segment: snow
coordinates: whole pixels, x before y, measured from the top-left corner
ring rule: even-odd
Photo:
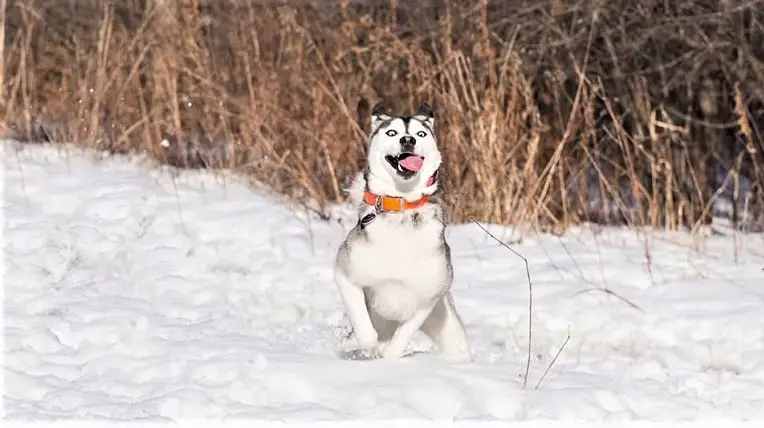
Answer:
[[[472,363],[449,363],[439,359],[424,336],[418,335],[410,356],[399,361],[342,359],[337,348],[347,322],[331,275],[334,252],[354,220],[349,207],[337,207],[333,220],[323,222],[228,174],[193,171],[171,173],[139,158],[114,157],[48,145],[15,145],[3,142],[4,412],[8,419],[52,420],[61,418],[174,420],[196,418],[314,421],[374,419],[491,420],[558,419],[606,421],[764,418],[764,235],[721,233],[699,240],[682,234],[581,227],[564,236],[524,235],[505,227],[486,226],[529,260],[533,285],[532,358],[527,388],[523,389],[528,337],[528,286],[523,262],[473,224],[452,226],[447,234],[455,264],[454,300],[466,325],[475,359]]]

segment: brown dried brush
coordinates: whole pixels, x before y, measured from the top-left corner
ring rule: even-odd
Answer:
[[[324,205],[345,197],[342,189],[363,164],[369,105],[381,100],[397,111],[406,111],[427,100],[434,105],[446,163],[443,177],[450,218],[537,226],[559,231],[583,221],[691,228],[710,214],[713,197],[722,184],[713,171],[716,166],[740,172],[757,188],[750,209],[764,210],[761,130],[764,118],[752,113],[763,106],[764,13],[756,1],[725,8],[721,2],[657,2],[647,9],[638,2],[581,0],[528,3],[521,0],[468,2],[445,1],[329,2],[306,0],[298,2],[153,0],[143,2],[10,0],[2,16],[0,78],[0,120],[16,138],[28,141],[71,141],[121,153],[145,152],[162,162],[185,168],[230,168],[295,199]],[[733,127],[744,137],[746,156],[739,169]]]

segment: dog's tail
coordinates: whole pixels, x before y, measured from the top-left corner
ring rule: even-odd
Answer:
[[[366,186],[366,182],[363,171],[355,176],[350,186],[344,190],[349,194],[350,198],[352,204],[356,205],[360,204],[363,200],[364,193]]]

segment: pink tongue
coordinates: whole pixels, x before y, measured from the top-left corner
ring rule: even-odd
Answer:
[[[423,164],[423,158],[416,156],[410,156],[398,162],[401,166],[411,171],[415,172],[421,169]]]

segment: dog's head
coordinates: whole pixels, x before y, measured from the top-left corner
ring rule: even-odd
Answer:
[[[412,201],[434,193],[438,186],[437,173],[442,161],[434,130],[434,112],[429,104],[423,103],[414,116],[393,116],[386,113],[384,107],[379,103],[372,108],[368,155],[368,165],[367,184],[370,191],[376,194],[400,197]]]

